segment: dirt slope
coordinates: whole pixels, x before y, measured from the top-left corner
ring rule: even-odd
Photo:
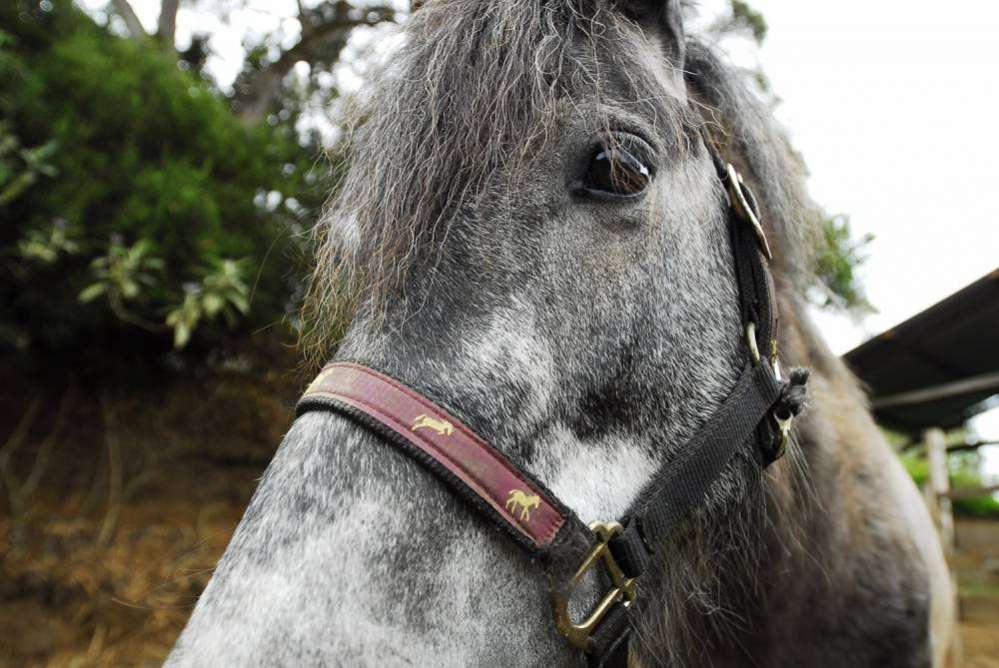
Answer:
[[[288,424],[300,379],[285,375],[243,371],[152,384],[144,389],[57,386],[56,390],[19,391],[0,400],[0,464],[5,492],[0,499],[0,666],[159,666],[175,640],[251,496],[257,480]],[[999,668],[999,523],[959,522],[958,541],[963,549],[955,562],[960,571],[966,665],[972,668]],[[31,387],[25,379],[0,380],[2,387]]]

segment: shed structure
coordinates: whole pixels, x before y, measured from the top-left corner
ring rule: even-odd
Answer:
[[[946,552],[950,555],[955,547],[951,501],[955,498],[981,496],[999,491],[999,486],[951,490],[947,457],[953,451],[974,449],[994,443],[979,442],[947,446],[945,430],[961,427],[974,415],[999,405],[999,272],[998,268],[978,280],[914,316],[853,349],[844,356],[846,362],[867,388],[875,419],[884,426],[909,435],[911,445],[923,445],[929,465],[929,478],[924,489],[924,496],[936,523]]]
[[[876,420],[887,427],[914,435],[932,427],[947,429],[959,427],[976,414],[997,404],[996,399],[999,394],[999,268],[896,326],[889,329],[847,353],[844,357],[848,365],[867,386]]]

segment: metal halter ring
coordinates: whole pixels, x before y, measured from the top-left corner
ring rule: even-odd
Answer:
[[[746,326],[745,333],[746,342],[754,364],[760,364],[762,357],[758,345],[756,333],[756,326],[754,322],[749,322]],[[782,380],[781,368],[778,360],[777,349],[777,344],[775,339],[771,339],[771,350],[769,358],[770,365],[777,380]]]
[[[755,365],[761,363],[761,355],[758,346],[756,335],[756,326],[754,322],[749,322],[746,326],[745,332],[746,342]]]
[[[730,198],[736,211],[740,217],[749,222],[755,233],[760,250],[768,262],[772,261],[773,257],[764,230],[757,213],[756,199],[751,190],[745,183],[740,173],[730,163],[726,163],[726,173],[728,182]]]
[[[635,578],[627,578],[614,558],[609,548],[609,541],[624,530],[618,522],[590,524],[590,528],[597,536],[598,542],[591,550],[570,581],[569,592],[564,596],[553,594],[553,603],[556,628],[568,639],[571,644],[585,651],[589,651],[589,640],[593,631],[611,609],[618,603],[627,608],[637,597],[637,584]],[[610,578],[613,586],[608,590],[582,623],[576,624],[571,618],[569,612],[569,597],[584,576],[598,560],[602,561],[605,571]]]
[[[777,437],[774,447],[774,459],[778,459],[783,456],[790,438],[790,434],[793,418],[793,414],[779,415],[775,412],[771,414],[777,433]],[[755,323],[749,322],[745,328],[746,343],[754,364],[760,364],[762,359],[757,340]],[[776,340],[771,340],[771,354],[769,359],[772,370],[776,379],[781,382],[782,377],[781,370],[777,355]]]

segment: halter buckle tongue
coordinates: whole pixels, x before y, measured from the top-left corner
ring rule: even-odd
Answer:
[[[637,585],[636,578],[627,578],[612,554],[609,545],[610,541],[624,530],[622,525],[616,522],[604,523],[597,522],[590,525],[590,529],[596,534],[598,540],[571,579],[568,591],[565,595],[553,594],[553,602],[556,628],[575,646],[589,652],[591,635],[610,610],[618,603],[627,608],[637,597]],[[578,624],[573,621],[569,612],[569,600],[573,591],[585,575],[598,560],[602,562],[605,571],[612,583],[612,587],[602,597],[583,622]]]

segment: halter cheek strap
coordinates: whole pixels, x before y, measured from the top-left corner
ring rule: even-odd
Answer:
[[[773,281],[768,266],[771,256],[755,199],[734,168],[710,152],[729,199],[729,223],[741,320],[745,334],[746,363],[733,390],[702,428],[658,471],[620,522],[595,523],[587,527],[552,492],[440,406],[395,379],[363,365],[344,361],[329,364],[307,389],[296,408],[299,415],[312,410],[334,411],[349,417],[421,463],[546,567],[551,575],[556,628],[574,645],[586,653],[591,666],[627,666],[632,604],[637,600],[639,580],[653,558],[656,550],[704,500],[709,489],[739,452],[752,451],[763,469],[784,453],[792,419],[801,408],[806,373],[797,369],[789,382],[781,379],[777,365],[776,316]],[[590,569],[600,566],[612,585],[584,620],[573,620],[568,609],[572,591]]]

